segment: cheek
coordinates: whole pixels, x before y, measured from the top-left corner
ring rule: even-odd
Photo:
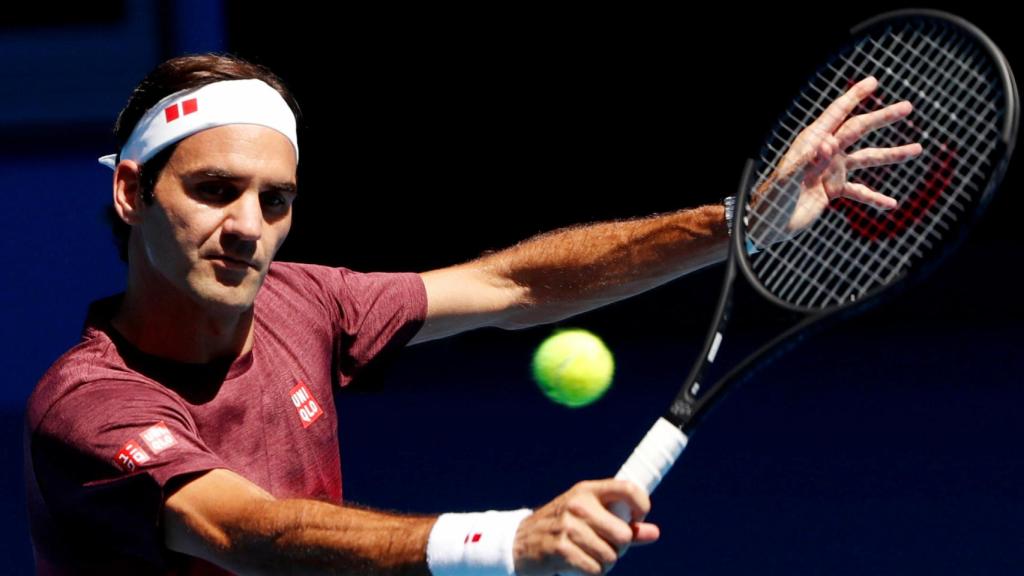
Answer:
[[[291,214],[289,213],[288,215],[272,225],[271,228],[273,231],[273,245],[269,247],[273,250],[271,257],[275,254],[284,242],[290,232],[291,222]]]
[[[191,215],[187,218],[171,210],[154,215],[154,226],[150,226],[150,240],[147,244],[153,249],[159,251],[163,259],[176,260],[182,259],[177,255],[194,253],[203,240],[204,218],[199,214]]]

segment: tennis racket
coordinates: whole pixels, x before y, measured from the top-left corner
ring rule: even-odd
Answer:
[[[652,427],[616,475],[653,492],[684,449],[700,420],[733,382],[809,333],[807,328],[856,313],[920,280],[960,244],[996,191],[1014,148],[1018,124],[1018,93],[1010,68],[998,47],[975,26],[953,15],[936,11],[910,10],[882,14],[852,29],[852,39],[811,76],[769,132],[757,158],[748,162],[735,203],[735,210],[721,296],[703,350],[675,400]],[[732,367],[716,367],[717,380],[710,380],[711,369],[723,345],[739,278],[765,301],[794,314],[798,319]],[[628,508],[621,501],[610,507],[623,520],[630,518]],[[893,208],[873,191],[898,201]]]

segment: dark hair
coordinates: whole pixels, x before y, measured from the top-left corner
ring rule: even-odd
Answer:
[[[182,56],[165,61],[148,74],[133,91],[126,105],[117,118],[114,129],[118,152],[117,161],[120,162],[120,151],[143,115],[160,100],[171,94],[184,90],[196,88],[219,81],[256,78],[263,81],[280,93],[295,115],[298,124],[301,117],[301,111],[296,101],[281,79],[266,67],[229,54],[208,53]],[[140,166],[140,191],[142,199],[146,204],[152,204],[154,188],[160,174],[176,148],[176,143],[162,150]],[[105,215],[112,230],[121,261],[128,262],[128,243],[132,227],[123,221],[111,204]]]

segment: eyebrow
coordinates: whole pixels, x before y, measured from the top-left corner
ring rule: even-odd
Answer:
[[[232,181],[247,180],[251,177],[243,175],[236,174],[218,167],[202,167],[183,174],[183,177],[190,180],[199,178]],[[282,181],[278,182],[270,182],[265,185],[264,190],[286,193],[297,194],[298,190],[297,186],[294,182],[288,181]]]

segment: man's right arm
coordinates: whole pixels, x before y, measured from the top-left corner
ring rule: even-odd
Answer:
[[[402,516],[335,505],[313,500],[278,500],[248,480],[228,470],[214,469],[188,481],[166,499],[164,510],[165,542],[168,549],[202,558],[239,574],[303,573],[430,576],[425,555],[427,541],[436,516]]]
[[[427,544],[437,517],[397,515],[309,500],[278,500],[248,480],[226,469],[213,469],[187,481],[167,498],[164,509],[165,543],[168,549],[202,558],[240,574],[279,573],[283,571],[314,574],[409,575],[431,576],[426,559]],[[650,509],[650,501],[640,488],[625,481],[609,479],[579,483],[523,520],[515,537],[514,552],[517,573],[526,576],[553,574],[570,569],[586,574],[601,574],[612,567],[619,551],[629,544],[644,544],[658,539],[658,527],[641,521]],[[627,525],[606,510],[613,500],[625,500],[632,511],[634,521]]]

